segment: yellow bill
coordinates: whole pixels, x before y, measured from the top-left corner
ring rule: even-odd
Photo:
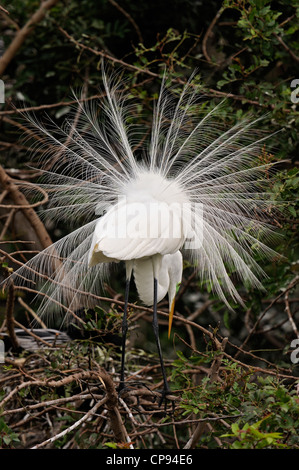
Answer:
[[[175,303],[175,297],[174,297],[171,303],[169,311],[169,323],[168,334],[168,338],[170,338],[170,336],[172,325],[174,311]]]

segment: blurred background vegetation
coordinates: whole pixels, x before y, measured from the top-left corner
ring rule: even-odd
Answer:
[[[236,305],[231,313],[218,301],[207,284],[199,285],[187,265],[184,273],[183,292],[177,303],[178,313],[190,318],[220,338],[229,337],[227,364],[222,362],[224,387],[200,380],[200,387],[194,387],[191,370],[213,364],[216,345],[203,334],[183,330],[177,321],[173,328],[177,335],[170,343],[162,321],[161,335],[162,349],[169,362],[173,388],[182,390],[183,403],[180,408],[181,415],[206,417],[223,413],[237,414],[231,430],[217,422],[200,430],[193,447],[298,447],[297,432],[296,364],[291,361],[292,341],[298,337],[298,238],[297,233],[298,211],[298,106],[299,96],[298,7],[295,1],[239,0],[212,1],[168,0],[146,2],[131,0],[64,0],[43,2],[49,8],[36,17],[41,2],[33,0],[2,1],[0,12],[0,69],[5,88],[5,103],[0,106],[0,163],[9,177],[32,182],[37,181],[39,151],[31,152],[29,147],[36,139],[17,110],[26,107],[40,119],[47,113],[56,123],[61,124],[74,104],[71,88],[81,92],[86,101],[100,95],[102,61],[112,69],[121,70],[130,93],[138,99],[138,116],[131,116],[145,131],[149,128],[154,100],[157,96],[161,77],[166,67],[169,81],[176,85],[178,90],[196,68],[206,111],[228,95],[221,117],[228,127],[246,116],[265,116],[260,125],[262,130],[275,134],[271,148],[266,147],[261,159],[281,161],[271,187],[273,200],[281,202],[282,212],[269,217],[282,235],[273,247],[285,257],[262,264],[269,277],[265,281],[266,294],[238,286],[246,304],[246,310]],[[146,359],[144,355],[155,355],[154,341],[150,329],[150,316],[135,321],[132,313],[130,344],[132,352],[132,369]],[[89,333],[93,330],[102,331],[107,325],[116,333],[121,321],[110,307],[102,306],[86,327]],[[1,242],[16,240],[23,231],[8,214],[2,203],[0,220]],[[30,438],[25,442],[18,441],[18,427],[14,430],[14,422],[4,420],[0,432],[6,446],[29,446]],[[78,447],[100,447],[110,442],[107,436],[97,440],[91,432],[70,437]],[[113,297],[124,292],[123,276],[121,272],[114,276],[107,293]],[[70,230],[62,225],[54,226],[46,221],[46,228],[54,241]],[[184,444],[184,433],[171,438],[171,425],[164,446],[177,447]],[[16,319],[28,327],[25,307],[15,301],[14,313]],[[3,292],[0,320],[3,326],[7,309],[7,293]],[[2,268],[4,277],[11,265],[2,249]],[[255,367],[278,372],[268,376],[259,372]],[[55,444],[63,448],[67,440],[57,440]],[[162,445],[147,442],[138,445],[148,447]],[[21,247],[12,245],[4,248],[11,252]],[[75,352],[82,360],[87,351]],[[30,303],[31,297],[22,293],[21,297]],[[109,354],[115,354],[115,368],[120,357],[109,350]],[[233,356],[243,361],[241,365],[233,361]],[[243,348],[252,354],[243,356]],[[29,254],[21,255],[23,262]]]

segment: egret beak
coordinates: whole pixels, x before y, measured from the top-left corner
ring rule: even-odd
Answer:
[[[169,323],[168,334],[168,338],[170,338],[170,336],[172,325],[174,311],[175,303],[175,297],[174,297],[171,303],[169,311]]]

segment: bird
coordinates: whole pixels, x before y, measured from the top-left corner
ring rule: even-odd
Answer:
[[[130,286],[133,277],[141,303],[153,307],[153,327],[163,378],[163,398],[170,393],[161,350],[157,312],[157,304],[168,294],[169,310],[168,337],[171,333],[176,294],[182,280],[184,259],[189,260],[201,281],[206,280],[219,298],[230,309],[232,303],[245,304],[232,280],[231,272],[247,286],[264,289],[262,281],[266,275],[256,258],[278,256],[270,246],[276,232],[269,220],[269,211],[273,206],[269,175],[274,163],[260,158],[268,136],[259,129],[262,117],[243,119],[228,127],[223,126],[223,100],[216,105],[209,103],[200,93],[195,71],[180,89],[174,85],[167,85],[167,72],[161,79],[160,91],[153,107],[152,123],[149,127],[147,142],[143,144],[146,131],[138,126],[136,115],[136,99],[128,92],[121,73],[108,75],[104,69],[102,73],[103,95],[96,105],[76,98],[76,114],[60,126],[48,118],[48,124],[41,123],[33,116],[26,116],[35,131],[41,134],[45,142],[41,163],[47,163],[42,172],[41,187],[48,191],[50,200],[48,207],[43,209],[43,218],[70,224],[72,231],[35,256],[11,275],[15,284],[30,283],[41,295],[40,314],[70,314],[80,308],[93,306],[111,272],[111,267],[123,263],[126,273],[124,310],[122,324],[122,356],[119,390],[125,389],[125,349],[128,326],[127,317]]]

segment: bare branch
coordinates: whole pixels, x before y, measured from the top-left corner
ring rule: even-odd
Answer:
[[[22,28],[17,32],[15,37],[4,53],[0,59],[0,75],[2,75],[9,64],[23,44],[27,37],[33,30],[33,26],[41,21],[45,16],[48,10],[52,8],[59,0],[47,0],[42,2],[40,6],[32,16]]]

